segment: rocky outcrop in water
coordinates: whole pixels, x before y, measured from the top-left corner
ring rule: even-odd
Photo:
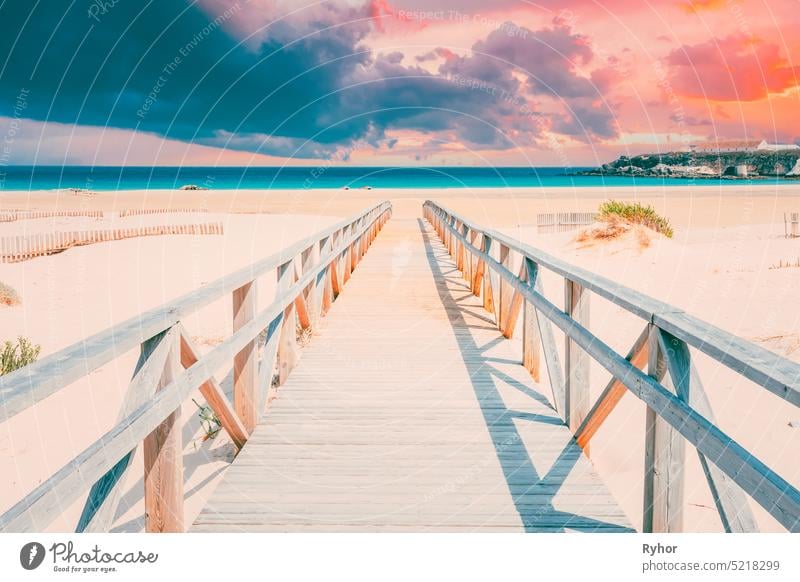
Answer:
[[[631,157],[623,156],[598,168],[582,173],[590,175],[620,175],[629,176],[719,178],[800,177],[800,150],[772,152],[766,151],[712,153],[672,152],[660,154],[645,154]]]

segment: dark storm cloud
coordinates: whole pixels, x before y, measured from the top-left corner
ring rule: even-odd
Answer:
[[[34,6],[24,2],[4,3],[0,9],[0,55],[8,56],[0,72],[0,114],[8,115],[22,87],[30,92],[25,116],[38,120],[142,130],[173,139],[283,156],[326,157],[357,141],[373,145],[388,144],[385,133],[389,128],[437,132],[473,147],[504,147],[532,142],[540,133],[541,121],[521,95],[524,91],[503,59],[533,73],[525,89],[533,95],[548,91],[586,100],[592,93],[591,81],[577,77],[563,59],[588,61],[592,54],[579,37],[560,27],[537,32],[541,40],[518,45],[519,39],[491,34],[474,48],[493,56],[457,57],[444,48],[435,53],[446,61],[438,76],[418,66],[404,66],[401,52],[375,56],[363,43],[371,30],[367,6],[355,7],[328,2],[271,23],[265,18],[265,26],[245,42],[230,32],[242,6],[231,2],[213,14],[179,0],[161,0],[143,6],[122,0],[100,11],[94,1],[79,0],[68,7],[56,0],[43,0]],[[453,75],[485,80],[504,92],[502,96],[453,82]],[[584,116],[595,135],[605,136],[601,112],[589,111]]]

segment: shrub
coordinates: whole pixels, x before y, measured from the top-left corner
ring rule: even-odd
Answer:
[[[19,336],[16,343],[10,341],[6,341],[3,348],[0,352],[0,376],[6,374],[23,367],[35,361],[38,357],[41,350],[41,346],[32,344],[26,337]]]
[[[600,220],[608,221],[617,218],[621,219],[631,224],[640,224],[664,235],[671,239],[673,235],[673,230],[668,219],[659,215],[651,206],[645,206],[639,203],[630,203],[611,200],[602,203],[599,209],[599,216]]]
[[[20,304],[21,300],[17,292],[13,288],[6,284],[0,282],[0,305],[14,306]]]

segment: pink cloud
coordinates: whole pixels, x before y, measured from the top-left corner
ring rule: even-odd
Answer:
[[[757,38],[735,34],[720,40],[713,39],[703,43],[690,46],[686,45],[669,53],[665,60],[671,71],[670,81],[675,92],[680,95],[722,101],[754,101],[766,98],[770,93],[780,93],[800,84],[799,68],[790,66],[780,54],[779,47]]]

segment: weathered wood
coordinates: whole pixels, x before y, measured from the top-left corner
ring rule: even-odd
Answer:
[[[201,385],[199,389],[208,405],[220,421],[222,428],[226,431],[237,448],[242,449],[248,437],[248,430],[241,420],[228,400],[219,384],[212,376]],[[181,365],[185,368],[189,368],[200,360],[200,354],[184,329],[180,325],[180,355]],[[260,397],[256,397],[254,405],[258,417],[261,410]]]
[[[298,317],[304,330],[316,327],[319,323],[320,311],[319,312],[322,289],[318,289],[318,276],[304,291],[300,297],[304,300],[306,308],[308,321],[308,325],[303,326],[303,322],[300,314],[301,310],[298,307]],[[319,260],[320,254],[319,242],[316,242],[300,254],[300,268],[303,273],[314,271]]]
[[[413,220],[398,220],[387,226],[332,309],[319,336],[304,350],[302,359],[246,447],[226,473],[192,528],[196,531],[336,531],[344,527],[353,531],[390,530],[481,530],[498,526],[507,531],[631,531],[627,520],[546,400],[524,395],[535,390],[528,373],[518,364],[517,346],[512,342],[496,342],[499,333],[486,327],[479,300],[462,292],[460,277],[432,230]],[[391,268],[398,243],[412,240],[403,270]],[[513,404],[495,394],[516,393]]]
[[[291,371],[296,365],[299,358],[297,343],[297,326],[296,299],[285,308],[282,319],[278,344],[278,385],[284,384]],[[278,267],[278,281],[277,288],[279,294],[290,287],[295,280],[294,259]],[[352,256],[352,246],[350,255]]]
[[[541,377],[540,368],[541,352],[540,348],[541,342],[541,336],[539,330],[539,324],[535,309],[533,304],[523,299],[524,306],[523,321],[523,359],[522,364],[529,372],[536,383],[540,382]],[[525,270],[525,276],[529,286],[535,286],[538,276],[538,267],[533,261],[523,256],[522,265]]]
[[[233,371],[234,393],[234,405],[236,413],[249,433],[256,425],[260,410],[259,400],[258,377],[257,346],[255,338],[234,356]],[[257,311],[257,287],[256,282],[252,281],[235,290],[232,295],[233,311],[233,332],[237,331],[253,319]]]
[[[135,368],[131,382],[126,392],[117,420],[118,422],[125,418],[154,394],[164,369],[174,341],[173,335],[178,332],[173,328],[155,336],[142,344],[138,361]],[[76,532],[107,532],[113,523],[121,494],[121,485],[136,451],[135,448],[126,454],[104,475],[91,488],[77,525]],[[55,517],[49,515],[47,522]]]
[[[736,336],[670,305],[627,287],[617,282],[583,269],[495,230],[481,228],[466,220],[459,218],[468,226],[491,237],[498,243],[505,244],[533,260],[542,267],[580,284],[583,288],[604,298],[679,338],[733,370],[790,403],[800,406],[800,364]],[[456,216],[448,210],[438,207],[449,215]]]
[[[287,256],[294,256],[322,237],[344,227],[352,226],[358,220],[350,218],[293,244],[289,247],[253,264],[218,279],[171,302],[143,313],[111,328],[107,329],[16,371],[0,377],[0,399],[4,404],[0,409],[0,420],[8,419],[115,358],[121,353],[134,349],[143,342],[183,320],[192,313],[282,264]],[[389,212],[390,202],[381,202],[360,215],[372,219]],[[349,244],[350,235],[342,243]]]
[[[676,429],[696,448],[790,531],[800,531],[800,492],[718,428],[679,399],[654,379],[644,374],[606,344],[574,321],[537,291],[524,288],[524,284],[488,254],[476,249],[476,254],[487,263],[487,268],[495,269],[517,289],[522,289],[525,299],[532,302],[539,313],[566,333],[595,360],[615,376],[622,379],[629,390],[642,400],[672,427]],[[659,325],[676,326],[678,320],[685,320],[687,316],[659,302],[620,286],[620,296],[614,301],[612,287],[603,286],[609,281],[602,278],[591,279],[593,275],[564,263],[525,245],[517,244],[517,250],[533,260],[543,260],[550,269],[572,277],[584,287],[603,296],[610,295],[613,302],[624,307],[634,295],[643,301],[629,310],[638,314],[647,314]],[[734,356],[722,362],[736,370],[735,362],[742,366],[739,371],[746,377],[753,379],[761,374],[769,374],[763,363],[769,361],[774,362],[778,370],[764,386],[792,401],[799,392],[785,381],[792,377],[789,371],[800,367],[773,354],[762,354],[760,348],[758,357],[745,356],[747,342],[723,333],[732,346]],[[715,349],[703,346],[698,334],[688,334],[687,343],[697,342],[704,353],[713,353]],[[716,346],[721,336],[710,325]],[[650,308],[664,306],[659,313],[654,313]],[[702,322],[689,317],[696,325],[697,330]]]
[[[471,289],[473,294],[477,297],[481,296],[483,285],[483,281],[485,269],[485,263],[483,260],[479,259],[477,255],[473,253],[473,257],[475,258],[476,265]],[[484,247],[483,237],[481,237],[481,241],[480,248],[483,249]]]
[[[658,343],[665,360],[666,366],[678,396],[711,422],[716,422],[715,416],[704,390],[686,343],[661,330],[657,330]],[[699,459],[708,483],[725,532],[745,533],[758,531],[758,527],[743,490],[716,467],[707,461],[704,455],[698,451]]]
[[[625,384],[619,379],[612,377],[575,434],[576,442],[584,449],[589,442],[611,413],[627,391]],[[638,368],[643,368],[648,360],[649,327],[645,327],[626,356],[626,360]]]
[[[273,303],[230,337],[215,347],[194,365],[115,426],[21,500],[0,516],[0,531],[19,532],[42,531],[62,511],[63,507],[76,500],[82,494],[84,483],[97,481],[160,425],[162,421],[175,411],[192,392],[200,387],[216,370],[225,365],[254,338],[272,322],[282,318],[285,309],[292,304],[294,299],[312,279],[312,273],[277,295]],[[342,243],[349,245],[354,235]]]
[[[519,313],[523,302],[523,297],[520,291],[511,289],[509,293],[511,297],[510,301],[507,301],[507,307],[503,319],[504,323],[501,329],[504,337],[511,339],[515,331]],[[519,279],[522,281],[527,281],[527,273],[528,271],[525,260],[523,260],[520,269]]]
[[[643,512],[643,531],[647,533],[653,532],[666,533],[682,531],[683,522],[685,445],[680,433],[648,406],[646,413],[645,444],[644,503]],[[653,378],[665,377],[665,358],[659,342],[659,329],[649,324],[648,357],[648,374]]]
[[[513,289],[499,274],[497,278],[499,282],[497,287],[498,295],[497,306],[498,304],[498,312],[497,317],[498,327],[502,332],[507,329],[507,325],[506,316],[509,311]],[[508,246],[501,244],[499,247],[499,262],[505,267],[510,270],[512,257]]]
[[[483,292],[483,306],[485,310],[493,314],[495,313],[493,285],[492,270],[484,261],[482,272]],[[486,256],[491,256],[492,248],[492,239],[484,235],[482,243],[483,246],[482,251]]]
[[[184,520],[183,503],[184,497],[183,474],[183,447],[180,422],[180,406],[177,406],[144,440],[143,446],[144,460],[144,483],[145,529],[148,533],[184,532]],[[179,349],[177,335],[169,337],[169,353],[156,392],[166,389],[178,376]]]
[[[589,412],[590,364],[590,358],[572,339],[569,333],[565,334],[565,420],[571,431],[576,432]],[[576,282],[565,278],[565,311],[576,324],[588,328],[590,315],[589,303],[590,295]]]

